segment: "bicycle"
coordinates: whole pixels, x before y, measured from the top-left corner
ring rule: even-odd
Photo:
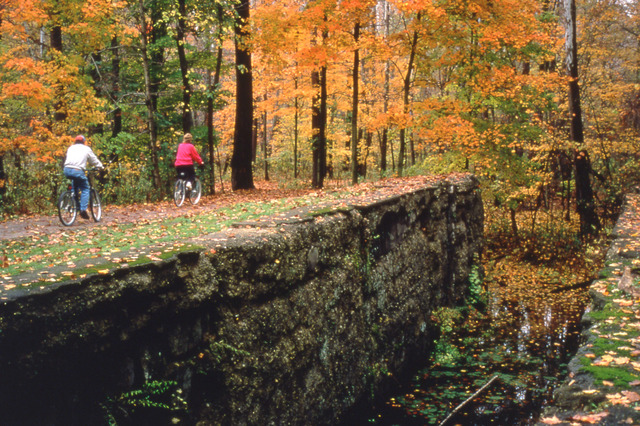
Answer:
[[[75,221],[80,209],[80,189],[76,197],[72,182],[67,185],[67,189],[60,194],[57,204],[59,218],[62,224],[66,226],[71,226]],[[102,215],[102,209],[100,197],[96,189],[94,188],[92,175],[96,173],[98,169],[92,169],[85,172],[88,178],[90,195],[89,200],[89,208],[92,217],[95,222],[100,222]]]
[[[190,203],[194,205],[198,203],[201,197],[201,183],[198,177],[195,177],[194,182],[191,188],[188,187],[189,182],[185,173],[181,172],[176,180],[174,187],[174,201],[177,207],[181,207],[185,200],[188,194]]]

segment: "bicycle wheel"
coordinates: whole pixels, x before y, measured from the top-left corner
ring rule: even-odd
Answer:
[[[57,204],[59,217],[60,220],[63,225],[68,226],[72,225],[77,217],[78,211],[74,195],[73,190],[68,190],[61,193]]]
[[[176,206],[180,207],[184,202],[186,194],[185,187],[185,181],[181,179],[177,179],[175,183],[174,188],[174,201],[176,205]]]
[[[90,196],[89,205],[91,212],[92,218],[93,216],[94,221],[98,222],[101,220],[102,214],[101,201],[97,190],[92,188],[90,191]]]
[[[201,184],[200,180],[196,178],[194,182],[193,188],[189,191],[189,197],[190,203],[194,205],[198,203],[201,197]]]

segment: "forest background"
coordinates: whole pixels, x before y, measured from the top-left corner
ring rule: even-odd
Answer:
[[[0,0],[0,215],[52,212],[62,183],[61,162],[76,133],[86,134],[93,149],[108,166],[108,173],[101,178],[101,192],[106,203],[126,204],[166,199],[174,180],[173,157],[183,134],[190,131],[207,164],[200,173],[209,195],[226,188],[252,189],[254,177],[278,181],[282,186],[323,186],[413,174],[471,171],[481,179],[484,198],[504,211],[514,234],[518,232],[517,213],[556,205],[565,217],[578,207],[582,234],[601,228],[602,218],[614,217],[624,194],[639,182],[637,140],[640,127],[640,5],[634,0],[253,0],[249,2],[227,0]]]

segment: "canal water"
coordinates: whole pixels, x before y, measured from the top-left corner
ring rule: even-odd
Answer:
[[[546,285],[528,282],[507,285],[491,282],[485,297],[486,309],[468,311],[462,326],[451,332],[446,325],[447,312],[439,313],[445,330],[433,355],[426,361],[424,367],[418,371],[391,396],[382,402],[378,402],[360,423],[374,425],[439,425],[446,420],[446,425],[533,425],[539,417],[541,408],[551,402],[553,389],[565,378],[568,360],[578,347],[579,322],[588,300],[585,288],[565,289],[559,285]]]

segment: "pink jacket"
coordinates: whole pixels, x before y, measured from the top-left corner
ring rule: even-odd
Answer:
[[[193,144],[182,142],[178,147],[176,159],[174,166],[179,166],[192,165],[194,161],[203,166],[203,161],[197,152],[197,151]]]

